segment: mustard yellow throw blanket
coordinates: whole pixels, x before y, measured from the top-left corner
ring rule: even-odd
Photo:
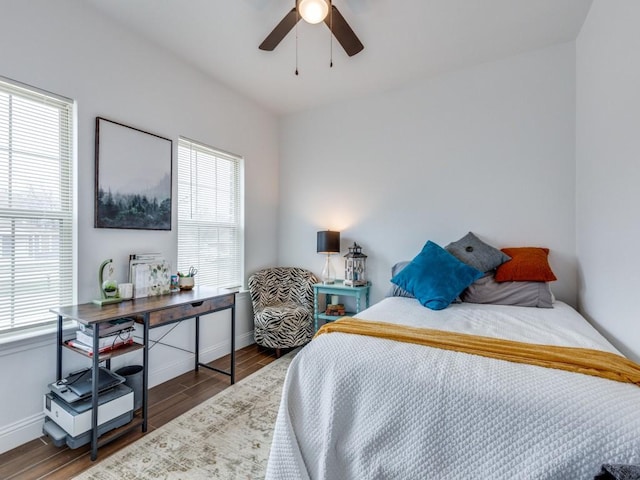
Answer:
[[[345,317],[339,320],[322,326],[316,334],[316,337],[325,333],[337,332],[370,336],[450,350],[515,362],[582,373],[628,383],[633,383],[640,386],[640,366],[624,357],[608,352],[584,348],[541,345],[473,335],[380,322],[364,321],[349,317]]]

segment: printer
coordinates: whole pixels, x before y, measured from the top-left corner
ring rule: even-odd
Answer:
[[[44,395],[44,406],[45,422],[43,426],[43,433],[50,437],[55,445],[59,447],[65,444],[70,448],[77,448],[91,441],[92,413],[92,369],[86,369],[71,374],[67,377],[49,385],[50,391]],[[125,379],[105,368],[100,368],[98,386],[98,436],[128,423],[133,419],[134,399],[134,394],[132,389],[124,384]]]

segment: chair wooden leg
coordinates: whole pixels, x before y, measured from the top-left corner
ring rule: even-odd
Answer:
[[[276,356],[276,358],[280,358],[281,354],[281,350],[280,348],[276,348],[275,350]]]

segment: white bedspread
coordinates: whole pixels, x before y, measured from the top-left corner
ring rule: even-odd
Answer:
[[[287,375],[273,440],[266,478],[270,480],[301,479],[347,480],[386,479],[592,479],[603,463],[640,463],[640,388],[634,385],[563,371],[514,363],[394,341],[333,332],[313,340],[294,358]],[[457,304],[436,312],[422,307],[415,299],[388,298],[359,314],[360,318],[422,326],[537,343],[583,347],[618,352],[573,309],[558,301],[553,309],[485,305]]]

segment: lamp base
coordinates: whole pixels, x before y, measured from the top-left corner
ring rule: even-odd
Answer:
[[[330,254],[326,254],[326,259],[322,273],[322,283],[326,285],[333,284],[335,283],[335,274],[332,267],[330,259]]]

